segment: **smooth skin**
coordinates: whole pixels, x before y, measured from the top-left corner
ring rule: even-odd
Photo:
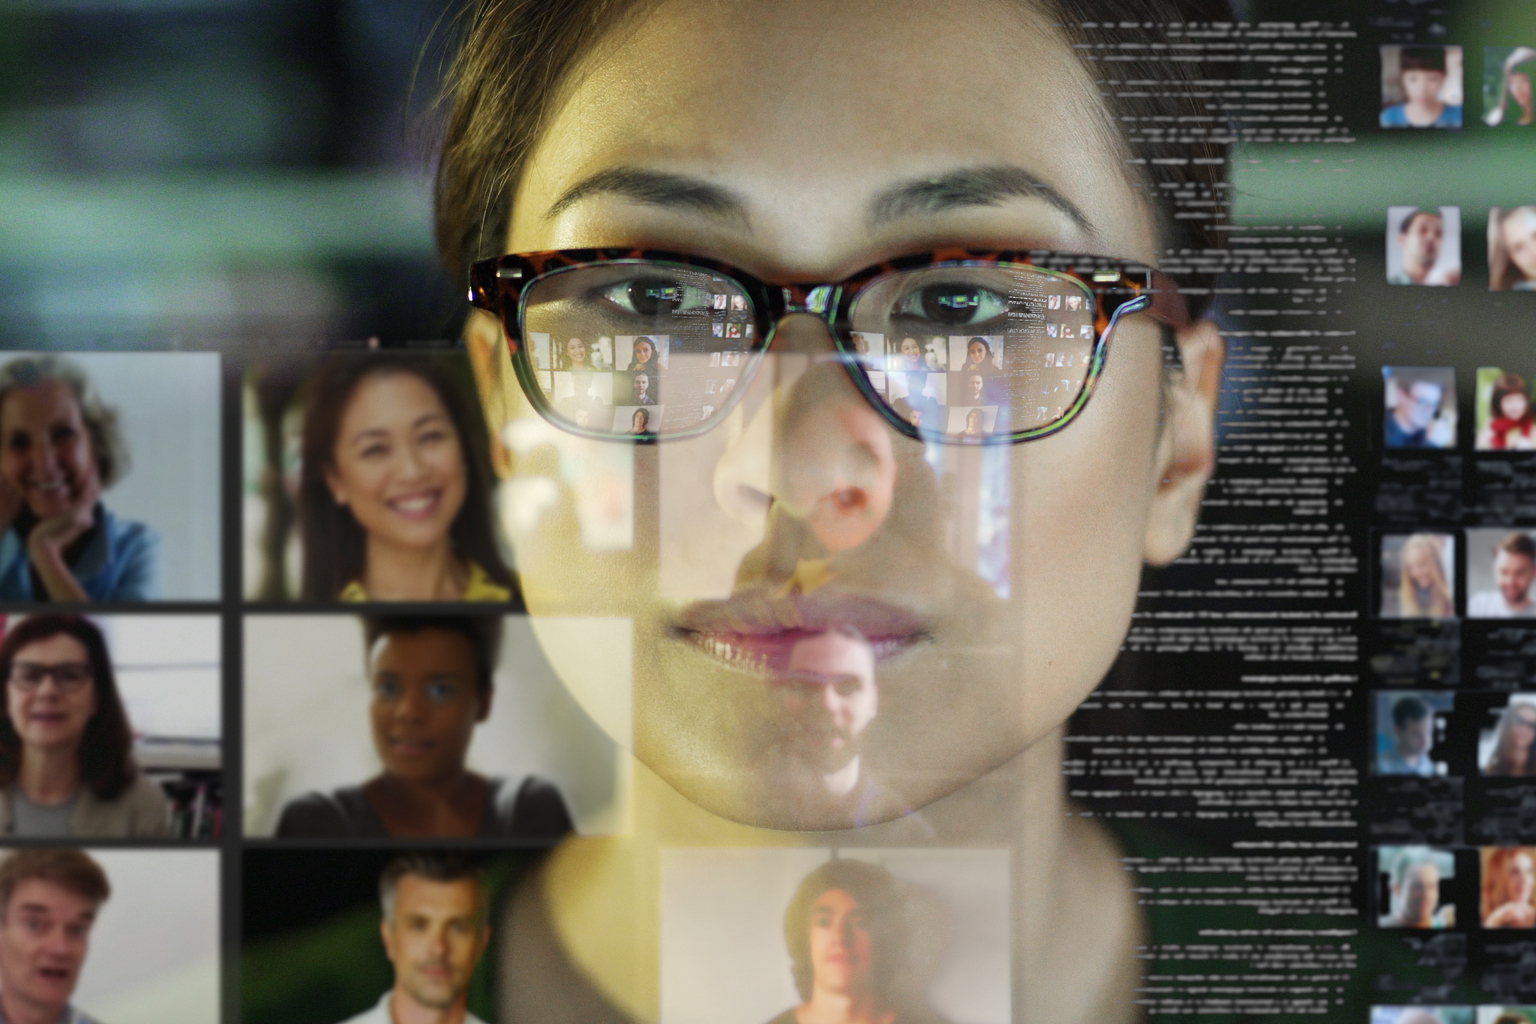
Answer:
[[[398,881],[392,915],[380,922],[380,932],[386,954],[395,971],[395,983],[389,1003],[394,1024],[464,1024],[468,986],[475,967],[489,943],[490,926],[482,920],[478,885],[471,879],[442,882],[407,874]]]
[[[468,566],[453,553],[449,531],[465,500],[467,485],[464,453],[450,416],[433,387],[412,373],[371,373],[355,387],[340,422],[332,462],[324,477],[335,502],[349,509],[367,535],[363,589],[371,600],[459,600],[469,580]]]
[[[1533,895],[1536,891],[1536,863],[1529,852],[1522,851],[1507,859],[1504,864],[1502,881],[1505,902],[1490,913],[1483,926],[1489,928],[1529,928],[1536,924],[1536,906],[1533,902]]]
[[[84,730],[99,706],[93,680],[78,689],[66,688],[52,674],[29,692],[12,681],[6,684],[6,712],[22,744],[22,756],[17,784],[26,798],[43,805],[58,805],[76,796],[80,786],[79,752]],[[82,643],[68,634],[58,634],[23,646],[12,661],[16,667],[31,665],[53,668],[90,665],[89,654]]]
[[[489,783],[483,776],[465,769],[465,760],[475,726],[489,717],[492,695],[476,692],[474,651],[467,637],[448,630],[428,629],[417,632],[387,634],[377,643],[372,664],[372,699],[369,712],[374,742],[385,771],[364,785],[364,794],[392,837],[472,837],[478,833]]]
[[[895,1019],[894,1011],[875,1005],[871,984],[875,950],[871,935],[861,920],[857,901],[844,890],[834,889],[821,894],[812,906],[810,915],[809,950],[812,972],[812,991],[809,999],[794,1010],[797,1024],[891,1024]]]
[[[1108,835],[1066,811],[1061,783],[1062,724],[1112,663],[1128,624],[1143,562],[1167,563],[1187,546],[1213,460],[1212,421],[1223,346],[1210,322],[1178,332],[1183,372],[1165,374],[1156,324],[1143,316],[1124,321],[1098,392],[1079,420],[1051,438],[1010,448],[1012,597],[1000,600],[934,540],[945,513],[924,483],[923,446],[894,432],[855,392],[840,367],[821,362],[834,346],[822,322],[797,314],[778,325],[774,358],[746,387],[740,420],[695,439],[634,449],[636,548],[605,554],[583,550],[574,522],[553,517],[513,540],[535,631],[547,615],[627,617],[634,631],[634,835],[621,839],[566,842],[545,874],[553,924],[565,950],[606,997],[637,1020],[656,1020],[658,890],[660,846],[837,844],[797,829],[846,827],[848,820],[797,816],[792,802],[765,821],[751,761],[764,711],[762,685],[675,638],[676,617],[689,598],[777,588],[826,550],[839,589],[893,603],[925,622],[924,639],[880,663],[880,725],[911,816],[861,830],[854,841],[877,845],[1008,844],[1013,848],[1015,1015],[1028,1020],[1132,1020],[1139,919]],[[618,245],[683,250],[725,259],[770,280],[833,280],[887,257],[948,244],[1099,252],[1156,263],[1155,216],[1128,179],[1095,87],[1064,41],[1025,5],[970,0],[938,6],[803,1],[719,3],[675,0],[616,30],[571,80],[518,183],[507,251]],[[871,218],[871,202],[901,184],[1003,165],[1021,168],[1083,211],[1087,228],[1038,195],[999,196],[984,204],[912,208],[891,219]],[[728,215],[599,192],[546,214],[576,183],[618,166],[686,176],[726,191],[737,201]],[[519,419],[533,415],[510,373],[494,322],[477,315],[466,334],[487,406]],[[591,708],[601,706],[625,668],[552,643],[545,650],[564,683]],[[869,518],[877,500],[892,502],[865,541],[844,549],[805,540]],[[675,551],[686,570],[677,601],[659,596],[660,561]],[[902,89],[867,71],[872,64],[902,67]],[[678,37],[712,59],[676,61]],[[542,458],[519,461],[516,474],[538,474]],[[961,468],[981,450],[950,453]],[[966,53],[966,75],[956,75],[953,54]],[[710,544],[711,558],[680,557]]]
[[[0,408],[0,516],[8,527],[25,503],[39,520],[27,539],[28,556],[51,601],[86,601],[90,599],[64,560],[68,547],[92,527],[94,510],[103,489],[90,435],[71,388],[63,381],[51,380],[11,390]]]
[[[74,991],[88,948],[90,931],[96,916],[96,906],[84,897],[56,883],[38,878],[27,878],[17,884],[0,919],[0,1013],[8,1024],[57,1024]]]

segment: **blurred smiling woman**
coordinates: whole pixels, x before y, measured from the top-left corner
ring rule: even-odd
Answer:
[[[484,431],[471,401],[461,396],[443,366],[432,357],[337,355],[327,361],[312,382],[306,404],[300,501],[303,538],[303,598],[314,601],[510,601],[514,584],[497,550],[490,514],[489,468],[483,453]]]

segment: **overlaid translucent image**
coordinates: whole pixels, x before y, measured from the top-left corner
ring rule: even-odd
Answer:
[[[1457,442],[1457,401],[1455,371],[1452,367],[1383,366],[1384,442],[1387,448],[1453,448]]]
[[[1376,923],[1380,928],[1403,929],[1442,929],[1456,925],[1455,904],[1442,893],[1442,884],[1455,878],[1455,861],[1451,851],[1423,846],[1382,846],[1375,849],[1376,872],[1375,888],[1379,915]]]
[[[928,1021],[1006,1022],[1011,1019],[1007,851],[997,850],[668,849],[662,855],[660,1020],[665,1024],[794,1022],[849,1003],[868,1007],[873,1018]]]
[[[1529,929],[1536,926],[1536,847],[1522,846],[1481,847],[1479,853],[1480,875],[1480,922],[1484,929]]]
[[[1490,709],[1491,718],[1479,731],[1478,764],[1481,775],[1492,777],[1522,777],[1536,776],[1536,715],[1536,694],[1515,694],[1509,696],[1504,706]]]
[[[1388,284],[1444,287],[1460,285],[1462,273],[1460,207],[1450,206],[1427,207],[1393,206],[1388,209],[1386,237],[1386,268]]]
[[[0,617],[0,679],[5,680],[6,704],[0,723],[0,834],[30,839],[94,838],[217,839],[223,829],[221,621],[217,615],[119,614],[86,616],[44,612]]]
[[[1484,46],[1482,71],[1483,121],[1490,126],[1526,127],[1536,123],[1536,104],[1533,100],[1533,81],[1536,77],[1536,47],[1524,46]]]
[[[1456,615],[1455,573],[1456,539],[1453,534],[1424,531],[1410,534],[1387,534],[1380,537],[1380,615],[1384,618],[1450,618]]]
[[[1536,434],[1533,430],[1531,391],[1525,375],[1497,367],[1479,367],[1477,373],[1475,399],[1475,448],[1480,451],[1519,451],[1536,449]]]
[[[1446,691],[1377,691],[1374,702],[1374,744],[1372,772],[1378,775],[1408,775],[1426,777],[1446,774],[1446,763],[1435,756],[1435,746],[1443,743],[1445,727],[1454,708],[1454,694]]]
[[[485,427],[465,361],[461,353],[339,352],[309,360],[290,357],[257,363],[248,373],[243,388],[244,597],[263,601],[511,601],[516,588],[501,550],[492,509],[494,479],[487,450]]]
[[[1474,1022],[1474,1008],[1467,1006],[1372,1006],[1370,1024],[1485,1024],[1480,1017]]]
[[[524,617],[413,614],[364,616],[253,616],[246,618],[244,823],[247,835],[336,839],[420,835],[465,838],[556,839],[568,832],[612,832],[622,824],[625,768],[617,748],[554,678]],[[584,642],[599,648],[628,641],[620,624],[579,620]],[[625,709],[609,708],[609,715],[628,715]]]
[[[1489,291],[1536,291],[1536,205],[1526,204],[1512,207],[1493,207],[1489,210],[1487,230],[1488,239]]]
[[[1536,1006],[1524,1005],[1484,1005],[1476,1008],[1477,1014],[1475,1024],[1536,1024]]]
[[[81,352],[0,356],[0,601],[116,602],[217,599],[220,591],[220,357],[215,353]]]
[[[1536,616],[1536,603],[1531,594],[1532,583],[1536,581],[1536,539],[1528,529],[1477,528],[1466,530],[1467,618],[1479,619],[1526,618]]]
[[[1381,47],[1381,82],[1382,104],[1379,124],[1384,128],[1461,128],[1463,121],[1464,92],[1463,85],[1463,49],[1459,46],[1406,46],[1390,45]]]

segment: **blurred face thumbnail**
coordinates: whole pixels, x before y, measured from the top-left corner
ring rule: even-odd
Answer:
[[[20,495],[37,518],[46,519],[93,506],[101,493],[101,484],[90,435],[71,389],[64,381],[52,380],[13,389],[6,397],[0,411],[0,474]]]
[[[1511,606],[1518,606],[1526,600],[1533,578],[1536,578],[1536,568],[1531,559],[1521,554],[1500,550],[1494,560],[1494,572],[1496,584],[1504,600]]]
[[[377,642],[373,659],[370,715],[375,747],[387,774],[408,781],[430,781],[452,777],[462,770],[475,725],[486,717],[490,709],[477,691],[474,651],[468,638],[460,633],[437,628],[412,632],[387,634]]]
[[[35,1008],[41,1013],[61,1013],[73,992],[88,949],[89,932],[95,917],[95,906],[81,895],[46,879],[28,878],[17,884],[0,920],[0,988],[12,1003]]]
[[[386,953],[396,973],[396,985],[420,1005],[433,1010],[448,1010],[465,996],[474,968],[487,943],[487,927],[480,921],[478,885],[470,879],[441,882],[407,874],[397,883],[393,915],[380,925]]]

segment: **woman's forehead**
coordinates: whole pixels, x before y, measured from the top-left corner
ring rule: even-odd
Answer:
[[[600,244],[705,244],[802,272],[868,256],[871,248],[969,242],[1081,249],[1149,259],[1155,250],[1153,219],[1129,184],[1095,87],[1061,35],[1034,16],[1028,4],[974,0],[939,5],[743,0],[723,4],[671,0],[624,29],[578,73],[527,165],[514,206],[511,246],[518,249]]]

